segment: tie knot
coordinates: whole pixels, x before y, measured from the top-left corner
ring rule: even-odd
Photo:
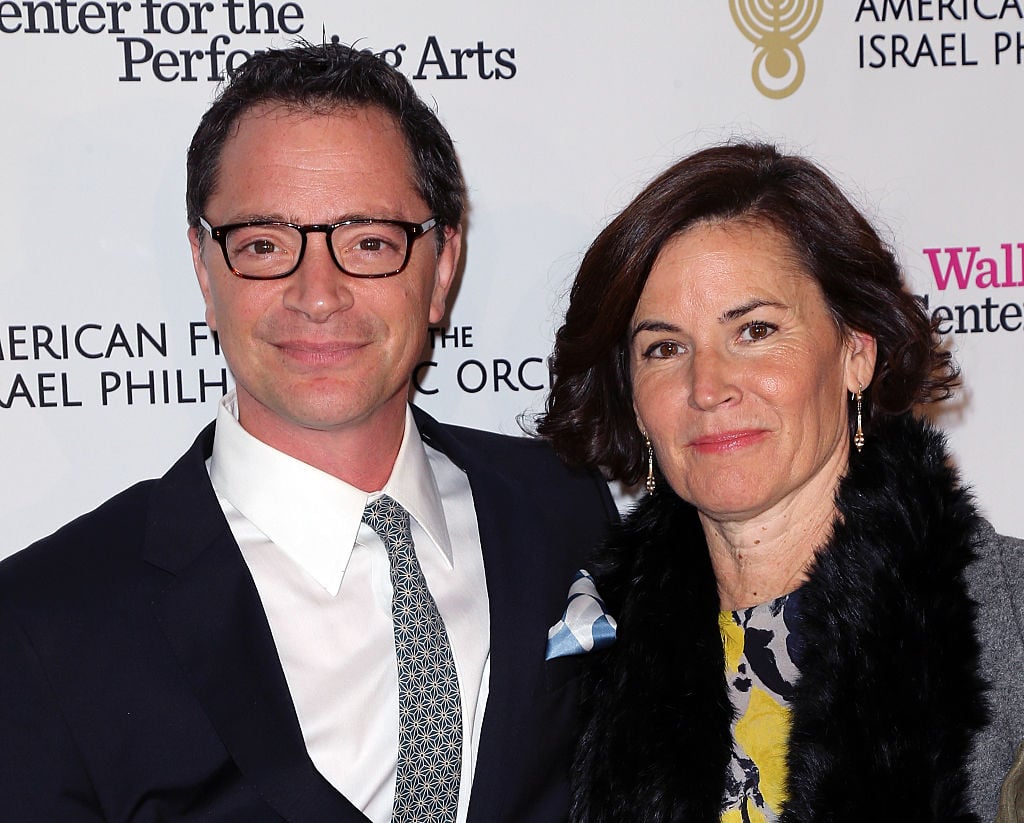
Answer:
[[[388,495],[383,495],[365,506],[362,520],[382,536],[385,532],[393,532],[397,529],[408,528],[409,514],[400,504]]]
[[[396,501],[388,495],[383,495],[364,508],[363,521],[379,535],[387,550],[392,563],[396,562],[396,552],[402,555],[413,552],[409,513]]]

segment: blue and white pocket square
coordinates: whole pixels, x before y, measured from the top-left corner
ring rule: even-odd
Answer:
[[[576,574],[569,590],[567,606],[562,618],[549,629],[546,656],[548,660],[556,658],[583,654],[609,646],[615,641],[617,625],[615,619],[605,611],[605,604],[598,593],[592,576],[585,570],[580,570]]]

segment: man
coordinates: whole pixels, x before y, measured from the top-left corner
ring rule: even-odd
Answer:
[[[428,324],[441,322],[459,258],[464,188],[449,136],[403,77],[369,54],[327,44],[258,54],[245,65],[203,118],[189,150],[187,196],[190,243],[210,326],[216,330],[237,383],[212,424],[163,479],[141,483],[0,565],[0,816],[9,821],[487,821],[561,821],[568,805],[564,774],[573,690],[561,687],[543,662],[547,628],[558,617],[572,573],[615,513],[601,480],[568,472],[538,443],[441,425],[406,402]]]

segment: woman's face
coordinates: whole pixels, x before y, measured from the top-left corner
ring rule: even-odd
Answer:
[[[735,222],[697,225],[667,242],[660,251],[632,318],[630,350],[634,404],[640,426],[650,436],[661,471],[675,492],[712,520],[740,522],[808,501],[832,500],[833,488],[845,469],[848,455],[847,393],[869,383],[874,366],[875,340],[858,332],[842,333],[828,310],[818,284],[803,269],[786,238],[772,228]]]

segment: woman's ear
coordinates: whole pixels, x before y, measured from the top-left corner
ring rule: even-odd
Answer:
[[[849,330],[846,334],[847,346],[846,369],[846,383],[848,391],[855,393],[869,386],[873,378],[877,354],[877,341],[872,335],[856,330]]]

